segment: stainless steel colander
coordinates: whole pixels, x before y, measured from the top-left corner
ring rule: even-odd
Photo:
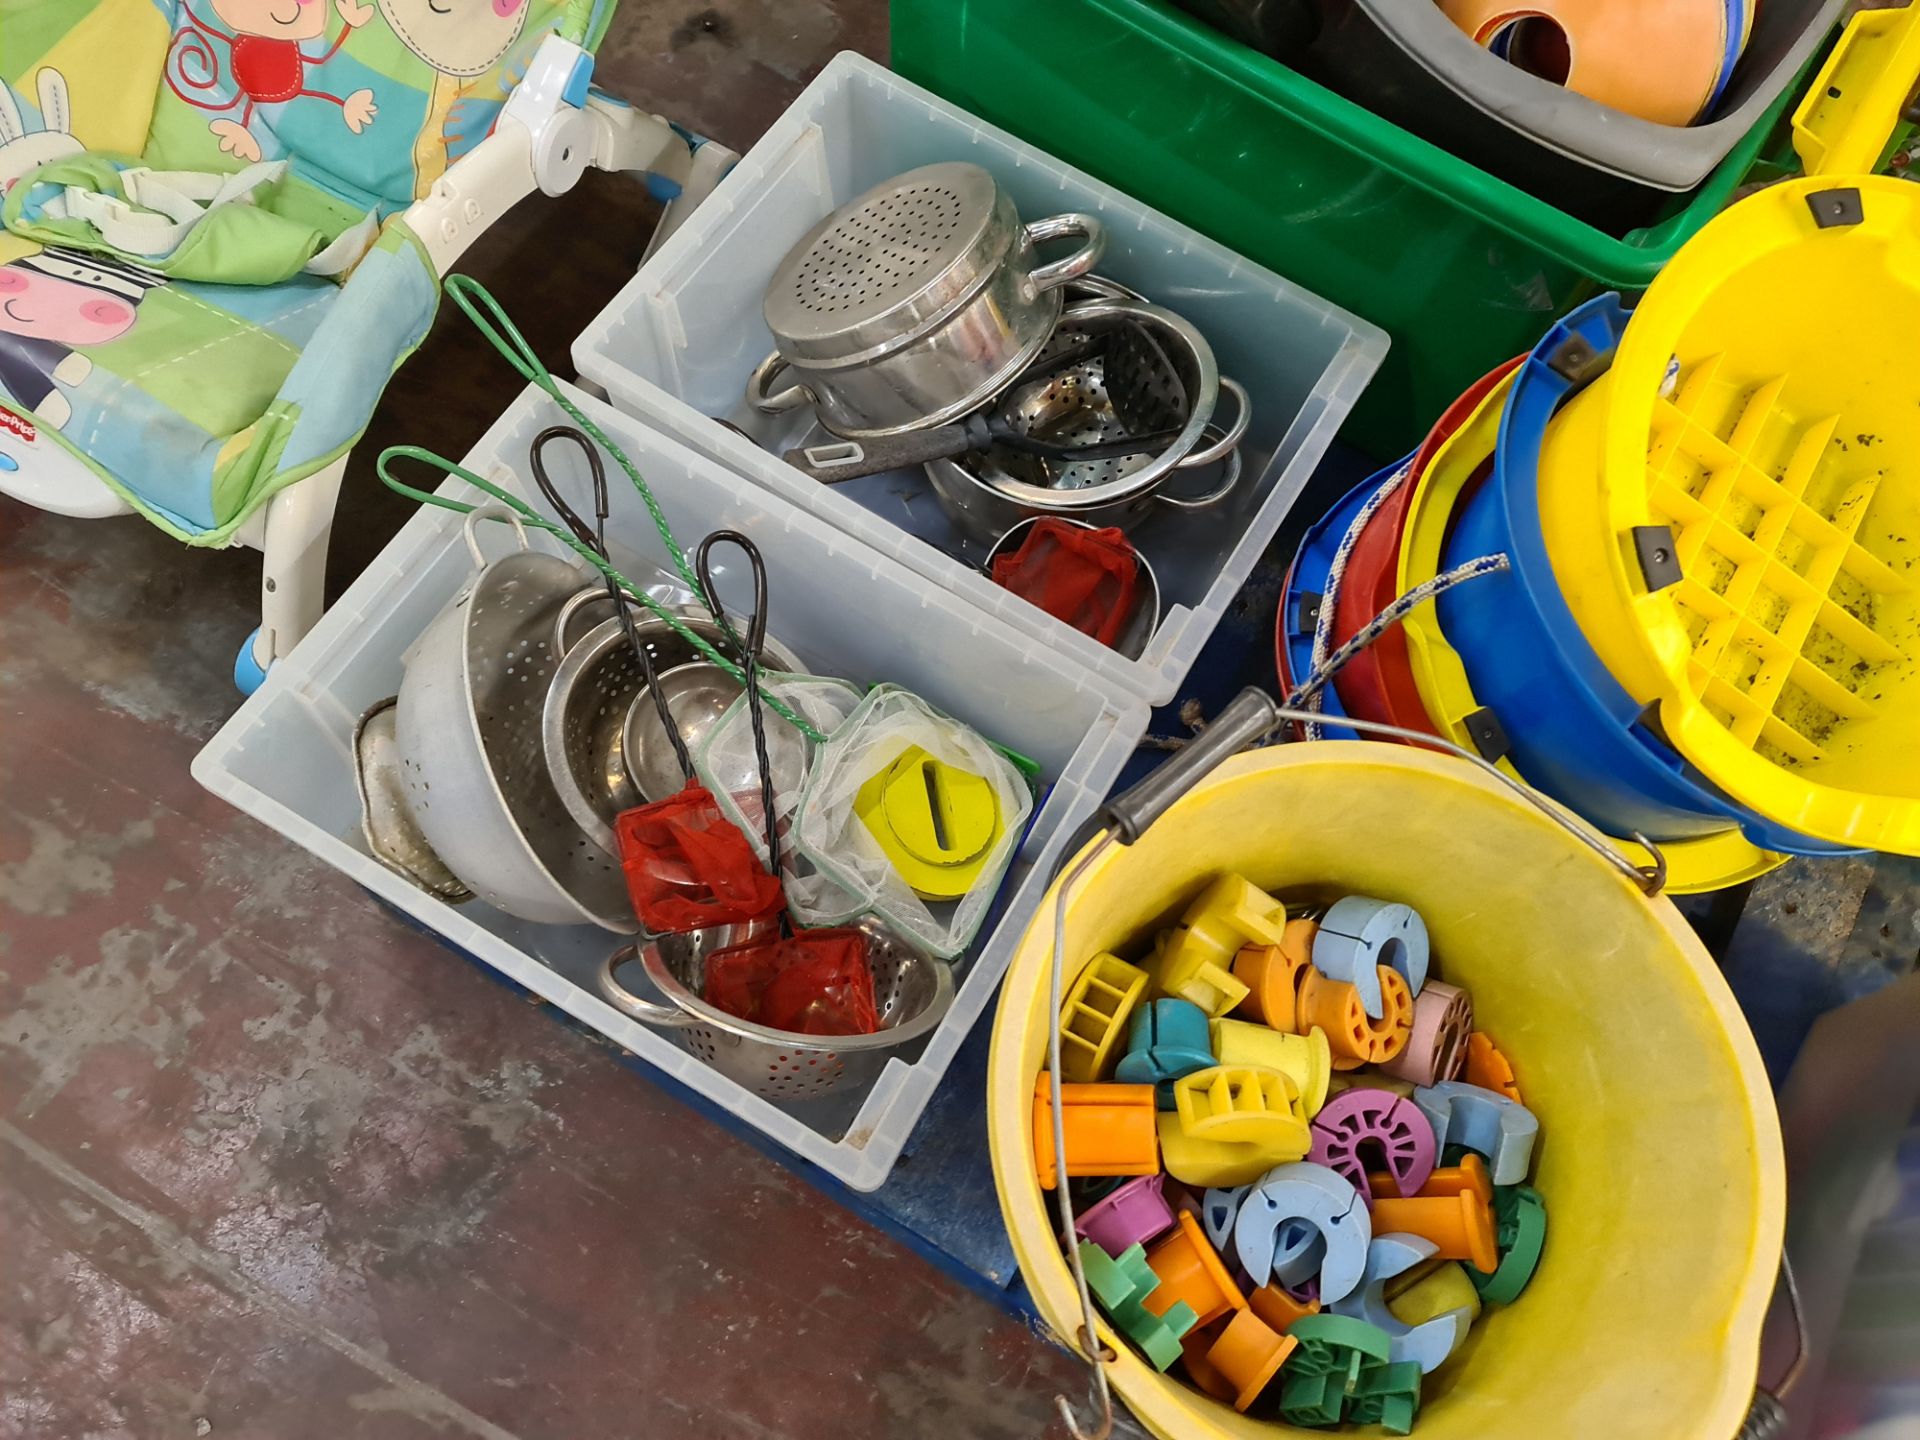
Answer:
[[[641,666],[617,618],[603,622],[568,647],[543,694],[539,733],[545,768],[574,826],[607,858],[618,855],[612,824],[619,811],[665,796],[645,795],[636,783],[642,759],[625,755],[628,715],[647,688]],[[633,626],[650,653],[658,677],[703,657],[662,619],[634,608]],[[674,611],[681,623],[725,653],[731,644],[705,611],[687,607]],[[769,635],[760,648],[767,668],[805,674],[805,669],[790,650]],[[557,628],[566,631],[565,616]]]
[[[701,1000],[707,956],[762,932],[772,921],[659,937],[642,947],[627,946],[610,954],[600,965],[597,988],[615,1008],[651,1026],[673,1030],[684,1049],[730,1079],[765,1099],[780,1101],[806,1100],[871,1081],[900,1047],[926,1037],[944,1017],[954,997],[951,967],[912,948],[869,916],[853,923],[868,932],[871,942],[869,958],[881,1028],[869,1035],[819,1036],[775,1030],[732,1017]],[[632,960],[640,963],[649,982],[672,1003],[665,1006],[640,997],[619,982],[618,971]]]
[[[937,425],[970,412],[1019,373],[1047,341],[1062,310],[1062,286],[1093,268],[1104,248],[1104,231],[1090,215],[1064,214],[1023,226],[1011,200],[988,171],[969,162],[949,162],[922,167],[882,183],[826,217],[788,252],[768,284],[762,312],[777,346],[748,381],[747,398],[757,409],[774,414],[813,402],[825,427],[845,437],[878,436]],[[1083,237],[1079,251],[1053,264],[1039,265],[1036,246],[1068,235]],[[771,388],[781,372],[791,372],[785,389]]]

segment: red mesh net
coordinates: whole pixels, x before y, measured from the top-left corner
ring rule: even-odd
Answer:
[[[1043,518],[1033,525],[1016,551],[994,558],[990,577],[997,583],[1078,630],[1110,646],[1119,638],[1131,613],[1138,584],[1139,558],[1118,528],[1089,530],[1056,518]]]
[[[724,816],[710,792],[694,783],[668,799],[620,813],[614,827],[627,886],[637,917],[653,934],[676,933],[743,922],[776,913],[783,903],[782,884],[760,862],[747,838]]]
[[[790,937],[771,936],[719,951],[706,960],[703,999],[739,1019],[781,1030],[812,1035],[870,1034],[878,1030],[878,1017],[868,956],[869,936],[857,928],[802,931]]]

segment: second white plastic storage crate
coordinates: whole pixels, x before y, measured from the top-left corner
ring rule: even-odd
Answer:
[[[960,1043],[985,1008],[1072,832],[1106,793],[1146,726],[1145,702],[1035,648],[1027,637],[871,548],[581,393],[574,397],[644,473],[683,547],[719,527],[743,531],[763,550],[770,594],[769,628],[816,673],[903,684],[997,741],[1037,761],[1048,789],[1003,891],[1000,912],[970,950],[950,1013],[918,1053],[908,1046],[870,1087],[779,1106],[750,1094],[601,999],[592,980],[597,963],[621,938],[595,928],[544,926],[517,920],[476,901],[457,908],[427,894],[375,862],[363,842],[353,776],[352,737],[357,717],[400,687],[407,650],[472,573],[460,515],[423,508],[200,754],[192,772],[209,789],[311,851],[440,935],[859,1190],[882,1184]],[[536,496],[527,471],[528,444],[542,428],[568,419],[547,395],[529,388],[466,458],[466,467],[523,496]],[[614,563],[638,583],[667,582],[665,550],[635,490],[609,460],[613,513],[607,529]],[[564,493],[587,510],[584,465],[570,447],[556,447],[549,459]],[[735,551],[715,579],[735,615],[747,604],[743,563]],[[505,526],[482,527],[490,554],[512,543]],[[485,498],[453,479],[442,492],[465,501]],[[537,547],[565,554],[549,536],[532,532]]]
[[[618,406],[902,561],[956,595],[1002,616],[1046,646],[1158,704],[1169,701],[1387,352],[1384,332],[859,56],[840,54],[575,343],[574,364]],[[834,487],[820,485],[778,458],[812,427],[811,410],[768,418],[744,404],[743,383],[773,344],[760,312],[765,284],[791,245],[830,211],[892,175],[932,162],[963,159],[992,171],[1028,221],[1064,211],[1092,212],[1108,227],[1108,250],[1097,270],[1186,315],[1210,340],[1222,371],[1249,387],[1254,419],[1242,449],[1246,469],[1234,498],[1209,512],[1160,514],[1133,537],[1155,569],[1163,594],[1163,622],[1141,659],[1131,662],[995,585],[976,567],[986,550],[956,535],[919,472],[900,472]]]

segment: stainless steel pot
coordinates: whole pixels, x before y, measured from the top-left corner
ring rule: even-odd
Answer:
[[[998,445],[955,459],[934,460],[925,466],[937,498],[954,525],[972,538],[989,543],[1027,517],[1053,514],[1128,530],[1163,506],[1191,510],[1211,508],[1234,490],[1242,470],[1238,448],[1251,416],[1245,388],[1218,373],[1211,348],[1196,328],[1173,311],[1133,300],[1079,302],[1064,313],[1053,338],[1029,372],[1043,378],[1016,383],[994,402],[1001,415],[1037,436],[1105,439],[1117,434],[1178,427],[1177,438],[1152,452],[1088,461],[1059,461],[1021,454]],[[1178,495],[1163,488],[1174,475],[1224,462],[1218,483],[1198,496]],[[1223,388],[1236,400],[1233,421],[1224,427],[1212,423]],[[1060,364],[1078,349],[1089,358],[1076,364]]]
[[[851,438],[893,434],[944,423],[970,412],[1015,377],[1048,342],[1063,307],[1063,285],[1091,271],[1104,249],[1104,229],[1091,215],[1063,214],[1023,226],[1011,200],[987,171],[969,162],[925,166],[889,180],[827,216],[786,255],[768,285],[762,312],[777,346],[747,381],[747,400],[759,411],[778,414],[812,402],[827,429]],[[1075,254],[1041,266],[1036,246],[1071,235],[1084,240]]]

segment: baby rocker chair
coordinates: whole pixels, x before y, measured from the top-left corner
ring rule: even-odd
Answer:
[[[241,647],[234,678],[250,691],[320,616],[325,554],[345,463],[394,369],[424,338],[439,302],[439,279],[478,235],[533,189],[558,196],[589,167],[642,173],[666,206],[656,246],[727,171],[734,154],[590,88],[593,57],[616,0],[3,0],[0,32],[0,491],[40,508],[88,519],[137,512],[193,546],[253,545],[264,552],[261,626]]]

